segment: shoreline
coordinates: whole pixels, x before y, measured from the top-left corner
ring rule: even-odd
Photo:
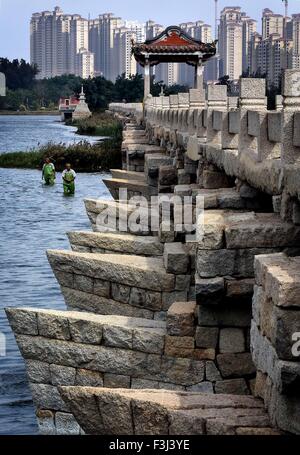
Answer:
[[[36,116],[43,115],[56,116],[60,116],[60,115],[59,111],[26,111],[22,112],[12,111],[0,111],[0,116],[31,116],[29,115]]]

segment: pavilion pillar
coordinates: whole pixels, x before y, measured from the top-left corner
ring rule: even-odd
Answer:
[[[149,60],[146,60],[144,68],[144,99],[145,101],[150,93],[150,85],[151,81],[150,72],[150,64]]]
[[[203,88],[203,79],[204,67],[201,60],[198,60],[198,61],[195,68],[195,79],[194,88],[199,89]]]

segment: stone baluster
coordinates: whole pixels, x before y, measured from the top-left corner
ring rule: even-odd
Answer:
[[[238,150],[239,135],[240,129],[240,114],[238,109],[229,108],[229,109],[223,120],[222,137],[222,149],[233,150]]]
[[[203,88],[199,89],[190,89],[189,93],[190,101],[190,107],[188,117],[188,132],[193,135],[197,133],[198,119],[199,115],[202,116],[202,112],[205,107],[205,92]]]
[[[276,95],[275,99],[275,103],[276,111],[282,111],[283,107],[283,96],[281,95]]]
[[[221,146],[223,150],[238,150],[239,119],[240,121],[238,108],[239,98],[237,97],[227,97],[227,110],[222,112],[221,140]]]
[[[190,104],[190,102],[189,93],[179,93],[178,96],[178,130],[182,132],[187,132],[188,127],[187,123]]]
[[[265,95],[266,93],[266,83],[265,79],[253,78],[240,78],[240,127],[238,148],[239,150],[239,155],[246,154],[250,155],[253,160],[259,161],[258,150],[258,139],[263,121],[267,122],[267,99]],[[263,126],[265,127],[267,132],[267,126]]]
[[[155,111],[155,101],[154,97],[152,97],[151,102],[151,122],[153,123]]]
[[[220,147],[221,149],[222,129],[223,117],[227,110],[227,86],[223,85],[209,85],[207,92],[207,144]]]
[[[282,133],[281,154],[282,164],[299,164],[300,160],[300,81],[300,70],[285,70],[283,78],[283,100],[282,123]]]
[[[157,97],[156,100],[156,125],[160,125],[161,120],[162,106],[162,99],[161,97]]]
[[[168,96],[163,96],[162,99],[162,126],[165,127],[169,127],[169,114],[170,104],[170,100]]]
[[[228,109],[234,109],[238,108],[239,104],[239,97],[235,96],[229,96],[228,99]]]
[[[199,89],[190,89],[190,108],[188,118],[188,125],[189,139],[187,145],[187,156],[190,160],[194,161],[198,161],[200,156],[200,146],[201,140],[203,143],[204,138],[198,138],[198,128],[199,122],[203,123],[202,122],[203,111],[205,107],[205,92],[203,88]]]
[[[144,102],[144,114],[146,122],[150,122],[151,118],[153,104],[152,101],[152,97],[148,96],[146,100]]]
[[[169,115],[170,121],[170,128],[173,130],[177,130],[178,124],[178,96],[177,94],[175,95],[170,95],[170,117]]]
[[[199,161],[198,178],[199,184],[204,188],[222,188],[228,186],[229,184],[226,177],[220,169],[222,165],[221,143],[222,137],[223,118],[227,113],[227,87],[223,85],[209,85],[207,91],[207,137],[206,144],[200,144],[200,155],[205,158],[203,166],[202,160]]]

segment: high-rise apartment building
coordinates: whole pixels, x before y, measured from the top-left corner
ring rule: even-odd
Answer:
[[[164,29],[164,26],[155,22],[155,21],[150,20],[146,22],[145,27],[145,35],[147,40],[155,37],[161,33]]]
[[[76,55],[75,66],[75,75],[80,77],[84,79],[92,78],[95,76],[94,71],[94,54],[86,49],[82,47]]]
[[[138,22],[139,21],[132,21],[126,20],[125,23],[125,27],[135,33],[135,38],[137,43],[143,43],[146,39],[146,24]]]
[[[100,22],[99,18],[90,20],[89,21],[89,49],[94,55],[94,70],[95,76],[101,76],[102,72],[101,71],[101,56],[100,33]]]
[[[112,54],[114,58],[113,57],[112,76],[112,80],[114,80],[120,75],[125,74],[126,79],[131,75],[136,74],[137,70],[137,64],[135,59],[131,51],[132,49],[132,40],[137,41],[136,33],[129,29],[130,28],[122,27],[114,30],[114,37],[113,50]]]
[[[266,77],[269,88],[280,86],[283,69],[295,67],[300,67],[300,57],[299,53],[300,37],[300,15],[293,15],[292,18],[285,18],[281,15],[275,14],[269,9],[264,9],[262,16],[262,34],[254,33],[251,39],[249,55],[250,67],[250,75],[262,76]]]
[[[242,15],[242,35],[243,33],[242,40],[242,67],[243,73],[249,73],[251,66],[251,41],[253,37],[257,30],[257,21],[256,21],[245,15]]]
[[[75,74],[76,56],[82,48],[88,49],[88,21],[79,15],[72,15],[64,14],[60,8],[56,7],[53,12],[47,11],[33,14],[30,26],[30,37],[31,63],[36,64],[39,70],[38,78],[48,78],[65,74]]]
[[[48,78],[65,74],[74,74],[84,78],[96,76],[102,76],[114,82],[119,75],[123,74],[127,77],[137,73],[143,73],[143,69],[137,64],[132,54],[132,41],[142,43],[147,39],[152,39],[161,33],[165,27],[151,20],[145,23],[129,20],[124,20],[109,13],[100,14],[96,19],[85,19],[77,14],[66,14],[57,6],[53,12],[47,11],[33,14],[31,20],[31,62],[37,64],[39,71],[38,78]],[[186,64],[172,63],[163,63],[151,69],[156,81],[162,81],[167,85],[180,84],[194,86],[194,68]],[[181,24],[182,29],[194,38],[206,43],[212,41],[212,33],[211,26],[199,20]],[[212,71],[205,69],[205,74],[218,74],[217,68],[219,60],[215,59]]]
[[[267,69],[266,76],[267,82],[270,87],[272,86],[279,87],[281,82],[282,72],[283,68],[285,68],[287,64],[288,55],[289,47],[289,43],[286,43],[284,38],[278,34],[271,34],[268,39],[267,50],[268,54],[267,59]]]
[[[296,68],[294,69],[300,68],[300,14],[293,14],[292,17],[292,40],[293,44],[292,57],[292,68]]]
[[[124,22],[120,17],[116,17],[111,13],[100,14],[96,21],[91,21],[89,26],[90,42],[89,50],[95,54],[95,71],[97,75],[101,75],[110,80],[114,80],[115,76],[114,61],[113,62],[114,54],[113,50],[114,46],[114,33],[116,29],[124,26]]]
[[[250,53],[251,57],[250,62],[250,68],[249,72],[251,76],[262,75],[266,73],[266,69],[264,65],[264,62],[266,62],[266,58],[263,57],[263,48],[261,44],[262,42],[262,38],[260,34],[256,32],[252,37],[250,44]]]
[[[223,76],[228,75],[231,80],[238,79],[242,73],[243,63],[243,33],[242,12],[240,7],[225,7],[221,12],[219,31],[219,43],[220,65],[220,75]]]
[[[277,34],[281,37],[285,36],[284,35],[284,18],[281,14],[276,14],[271,10],[267,8],[263,10],[262,17],[262,38],[264,39],[269,38],[270,35]]]

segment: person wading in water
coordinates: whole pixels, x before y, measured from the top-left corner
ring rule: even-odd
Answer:
[[[44,180],[46,185],[54,185],[56,176],[54,164],[52,163],[51,162],[49,158],[46,158],[42,170],[42,180]]]
[[[71,168],[71,164],[67,163],[69,164],[66,164],[66,168],[63,172],[62,175],[64,194],[67,195],[73,195],[75,192],[75,183],[76,175],[75,171]]]

